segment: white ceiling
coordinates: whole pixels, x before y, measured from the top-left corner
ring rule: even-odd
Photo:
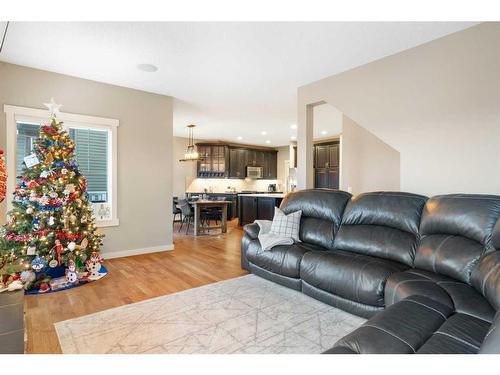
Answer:
[[[201,139],[220,139],[254,144],[280,146],[288,143],[295,131],[289,127],[296,122],[296,91],[299,86],[364,64],[474,25],[467,22],[426,22],[297,23],[180,23],[176,22],[144,23],[125,22],[53,23],[13,22],[10,26],[0,60],[22,65],[172,96],[174,97],[174,135],[187,136],[185,126],[190,123],[198,124],[195,137]],[[142,63],[154,64],[160,69],[154,73],[141,72],[135,67]],[[58,101],[64,104],[64,99],[54,94]]]

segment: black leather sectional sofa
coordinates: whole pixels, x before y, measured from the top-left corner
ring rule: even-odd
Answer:
[[[368,319],[365,324],[340,340],[327,353],[500,353],[500,262],[500,196],[459,194],[435,196],[431,198],[403,192],[374,192],[352,197],[348,192],[318,189],[301,191],[287,195],[280,207],[287,213],[302,210],[300,237],[302,242],[289,246],[278,246],[268,251],[263,251],[258,240],[259,227],[255,224],[245,226],[241,246],[242,267],[257,275],[302,292],[326,303]]]

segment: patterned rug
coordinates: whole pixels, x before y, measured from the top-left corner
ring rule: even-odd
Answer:
[[[189,290],[111,309],[74,319],[59,322],[55,324],[63,353],[297,353],[319,353],[331,347],[336,341],[362,324],[366,320],[315,300],[303,294],[253,275],[241,277],[212,284]]]

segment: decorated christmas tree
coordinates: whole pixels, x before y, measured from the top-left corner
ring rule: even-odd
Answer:
[[[87,181],[81,173],[74,157],[75,144],[56,116],[54,104],[52,100],[50,124],[40,126],[40,134],[34,145],[34,153],[25,157],[25,165],[13,198],[13,208],[7,215],[7,222],[0,234],[0,274],[13,274],[32,269],[38,273],[51,268],[65,268],[68,264],[78,270],[83,270],[86,262],[96,258],[102,242],[102,235],[97,233],[91,206],[88,200],[86,191]]]

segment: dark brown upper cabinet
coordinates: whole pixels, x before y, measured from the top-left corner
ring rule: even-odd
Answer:
[[[322,188],[339,189],[339,141],[314,145],[314,188]]]
[[[197,176],[200,178],[222,178],[227,177],[227,169],[229,157],[228,147],[224,145],[214,144],[197,144],[197,150],[202,160],[197,162]]]
[[[263,167],[263,179],[277,179],[277,151],[270,149],[245,147],[237,145],[233,145],[217,143],[212,144],[208,143],[197,143],[197,150],[203,160],[197,161],[197,176],[200,178],[231,178],[242,179],[246,178],[246,167],[250,166]]]

